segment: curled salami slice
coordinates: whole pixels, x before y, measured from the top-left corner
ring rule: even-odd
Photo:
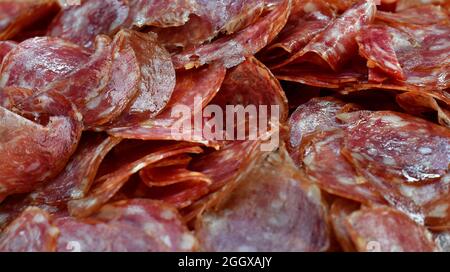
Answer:
[[[426,205],[425,206],[425,224],[431,228],[439,230],[450,230],[450,197],[448,194],[447,196],[439,199]],[[447,181],[449,178],[447,176]]]
[[[118,33],[111,44],[110,49],[112,56],[111,77],[108,84],[97,96],[91,96],[89,101],[85,105],[81,105],[84,121],[90,128],[97,128],[120,116],[127,107],[139,93],[141,78],[137,57],[130,44],[131,32],[124,30]],[[106,63],[105,68],[110,67]]]
[[[336,71],[344,65],[353,55],[357,47],[355,40],[356,36],[364,25],[371,23],[375,17],[376,7],[373,0],[361,0],[336,19],[322,32],[318,35],[302,50],[281,64],[275,67],[284,66],[291,63],[302,62],[306,61],[321,65],[325,65]]]
[[[398,182],[418,183],[440,179],[447,175],[450,158],[450,133],[447,129],[421,119],[398,113],[381,111],[372,113],[355,125],[348,127],[345,144],[348,154],[359,167],[370,172],[373,176]]]
[[[448,166],[450,158],[450,139],[448,129],[434,124],[425,120],[398,113],[381,111],[368,114],[364,116],[355,124],[348,127],[345,138],[345,146],[343,153],[355,166],[358,172],[368,179],[371,183],[385,198],[390,204],[407,213],[420,222],[424,205],[434,201],[438,201],[448,194],[448,186],[445,182],[448,178]]]
[[[336,129],[342,126],[336,118],[337,114],[351,111],[356,109],[356,105],[348,104],[335,98],[329,97],[323,97],[321,98],[314,98],[299,106],[292,114],[288,122],[290,133],[289,142],[287,146],[293,160],[298,164],[300,164],[300,146],[303,138],[317,131],[324,131]]]
[[[264,1],[258,0],[234,0],[218,1],[196,0],[197,7],[195,12],[189,17],[189,21],[185,24],[181,26],[169,28],[161,28],[156,31],[158,34],[158,40],[168,48],[176,48],[178,47],[185,48],[198,45],[211,40],[221,32],[231,34],[244,28],[253,23],[257,20],[263,11],[264,7]]]
[[[171,166],[149,167],[142,170],[139,173],[142,180],[147,186],[152,187],[162,187],[178,183],[194,180],[203,182],[207,184],[211,184],[211,180],[207,176],[202,173],[193,171],[186,169],[187,165],[181,165],[177,166]]]
[[[221,64],[213,64],[200,68],[187,71],[177,71],[177,82],[171,98],[165,109],[154,119],[150,121],[126,127],[117,127],[113,128],[108,131],[113,136],[126,138],[148,140],[170,140],[175,138],[174,133],[173,126],[180,118],[173,113],[175,107],[181,107],[189,109],[191,115],[198,113],[212,100],[219,90],[225,77],[226,70]],[[182,139],[188,141],[197,141],[191,137],[194,133]]]
[[[13,41],[0,41],[0,67],[3,60],[8,53],[17,46],[17,43]]]
[[[446,107],[439,104],[436,99],[432,97],[427,95],[423,95],[419,93],[411,92],[406,92],[396,96],[396,100],[399,105],[403,109],[407,112],[414,115],[423,117],[431,112],[436,112],[437,114],[438,121],[442,126],[450,127],[450,110]]]
[[[358,34],[357,39],[360,54],[368,60],[367,65],[369,69],[377,68],[381,69],[385,73],[389,74],[393,79],[403,80],[405,76],[397,58],[391,39],[388,28],[385,26],[370,26],[372,27],[365,28]],[[371,79],[369,73],[369,82]]]
[[[244,61],[246,57],[250,56],[256,53],[272,41],[285,25],[289,16],[291,8],[291,0],[283,0],[266,15],[262,17],[253,24],[234,34],[218,39],[212,43],[201,46],[197,48],[189,49],[172,57],[176,69],[184,68],[189,69],[218,61],[222,62],[227,69],[233,67]]]
[[[315,183],[323,190],[335,195],[363,203],[384,203],[383,199],[371,186],[364,177],[360,176],[349,162],[345,159],[341,153],[344,140],[344,132],[339,130],[317,133],[305,139],[302,145],[302,163],[306,178],[310,181]]]
[[[295,54],[306,46],[312,39],[326,28],[331,20],[335,17],[335,13],[327,2],[329,1],[316,0],[307,0],[303,1],[294,1],[292,11],[289,19],[285,27],[271,45],[262,53],[264,62],[270,62],[272,67],[277,64],[277,63],[286,59],[291,54]]]
[[[60,172],[67,162],[74,151],[79,140],[82,128],[80,115],[66,99],[58,95],[50,95],[47,94],[33,98],[20,106],[20,113],[31,118],[40,123],[33,122],[0,106],[1,140],[0,149],[2,154],[6,154],[0,159],[1,171],[0,194],[5,195],[28,192],[43,182],[52,178]]]
[[[75,200],[71,200],[68,204],[69,211],[73,216],[82,217],[87,216],[93,213],[114,196],[121,187],[128,181],[129,177],[155,162],[157,162],[168,157],[186,153],[200,153],[204,150],[197,146],[188,145],[180,143],[156,148],[151,152],[144,156],[136,160],[129,163],[125,164],[118,169],[97,179],[96,182],[88,195],[81,199]]]
[[[347,217],[355,211],[360,209],[360,204],[355,202],[340,198],[337,198],[333,203],[330,210],[330,218],[332,227],[337,240],[342,248],[345,252],[355,252],[355,246],[352,241],[349,232],[348,232],[345,224]]]
[[[66,76],[78,67],[83,66],[89,59],[89,52],[76,45],[58,38],[44,37],[38,37],[24,41],[10,51],[3,61],[0,73],[0,87],[13,86],[34,89],[39,89],[56,80]]]
[[[169,2],[164,0],[129,0],[130,12],[129,22],[137,27],[150,26],[167,27],[184,25],[189,19],[189,15],[196,11],[196,1],[190,0],[178,0]]]
[[[378,20],[392,23],[402,25],[430,25],[434,24],[447,23],[449,22],[449,18],[441,6],[427,5],[409,9],[399,12],[394,13],[379,11],[377,13],[377,18]]]
[[[1,20],[0,25],[0,40],[4,40],[12,38],[22,30],[36,22],[54,11],[57,6],[54,0],[27,0],[23,1],[11,0],[6,0],[0,2],[0,16]]]
[[[437,247],[433,241],[430,233],[423,227],[417,224],[402,213],[393,209],[385,207],[376,207],[374,208],[366,208],[352,214],[347,220],[347,228],[358,251],[365,252],[423,252],[436,251]]]
[[[138,199],[134,199],[114,203],[106,205],[97,213],[89,218],[81,220],[68,217],[55,220],[55,225],[61,230],[61,234],[58,240],[58,251],[105,252],[113,251],[128,252],[134,251],[143,252],[168,251],[172,252],[177,251],[195,251],[197,247],[197,242],[194,236],[190,233],[182,222],[178,213],[175,209],[164,203],[150,200]]]
[[[129,8],[126,0],[83,0],[81,5],[73,5],[62,10],[52,24],[48,32],[48,36],[59,37],[77,44],[81,46],[89,48],[93,46],[94,44],[95,37],[100,34],[104,34],[108,35],[112,34],[124,24],[129,14]]]
[[[197,224],[196,233],[202,250],[209,251],[321,251],[327,250],[329,244],[328,229],[324,212],[321,202],[320,192],[317,187],[301,183],[294,167],[289,160],[288,155],[270,154],[270,157],[264,156],[262,161],[256,165],[240,180],[223,205],[214,210],[209,210],[199,217]]]
[[[113,121],[113,127],[126,127],[136,125],[142,122],[148,122],[152,119],[165,108],[174,90],[176,82],[176,76],[170,56],[168,52],[157,44],[156,37],[153,33],[141,33],[130,30],[123,30],[118,34],[126,35],[129,46],[133,50],[138,62],[140,73],[140,84],[138,84],[138,94],[134,101],[130,104],[123,114]]]
[[[35,207],[32,207],[27,209],[4,230],[0,235],[0,252],[51,252],[56,250],[56,244],[59,233],[59,230],[51,224],[49,216],[45,211]]]
[[[78,199],[84,197],[87,193],[93,182],[100,164],[109,151],[120,142],[119,138],[107,137],[100,135],[85,134],[83,137],[77,150],[65,168],[56,178],[34,191],[30,196],[30,200],[34,203],[54,204],[68,201],[72,199]]]

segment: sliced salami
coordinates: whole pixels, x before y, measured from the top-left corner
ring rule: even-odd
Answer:
[[[312,182],[317,184],[320,188],[328,193],[363,203],[384,203],[383,199],[368,182],[365,178],[358,174],[350,163],[345,159],[341,153],[344,140],[344,132],[340,130],[333,130],[326,132],[320,132],[307,137],[302,145],[302,165],[305,172],[305,178]]]
[[[34,89],[39,89],[54,81],[65,77],[78,67],[88,62],[90,54],[85,50],[77,45],[58,38],[44,37],[39,37],[25,40],[9,52],[3,61],[0,73],[0,87],[14,86],[18,87]]]
[[[253,24],[242,30],[234,34],[218,39],[212,43],[201,46],[197,48],[189,49],[172,57],[176,69],[184,68],[189,69],[218,61],[222,62],[227,69],[233,67],[244,61],[246,57],[250,56],[256,53],[273,40],[282,29],[286,23],[291,9],[291,0],[284,0],[276,5],[267,15],[262,17]]]
[[[431,234],[423,227],[417,224],[404,214],[391,208],[383,207],[376,207],[363,209],[352,214],[347,220],[347,228],[358,251],[365,252],[423,252],[436,251],[437,247],[433,241]]]
[[[65,98],[57,95],[50,96],[46,94],[35,98],[22,105],[20,113],[35,120],[31,121],[0,106],[1,132],[2,136],[0,147],[2,154],[8,154],[0,159],[2,181],[0,183],[0,194],[7,195],[17,193],[24,193],[33,190],[36,186],[58,174],[65,165],[74,151],[79,140],[82,128],[80,115]]]
[[[373,0],[361,0],[336,19],[322,32],[318,35],[302,50],[276,67],[284,66],[291,63],[296,63],[305,61],[327,66],[336,71],[341,68],[352,56],[357,47],[355,40],[356,35],[360,32],[362,27],[370,23],[375,19],[376,7]]]
[[[93,213],[114,196],[117,192],[128,180],[130,176],[138,172],[148,166],[165,158],[186,153],[201,153],[203,150],[199,147],[181,143],[156,148],[151,152],[144,156],[134,161],[123,165],[116,170],[97,179],[95,184],[90,192],[83,199],[71,200],[68,204],[69,211],[73,216],[82,217],[87,216]]]
[[[200,216],[197,223],[196,234],[200,242],[201,249],[207,251],[323,251],[328,249],[328,229],[323,208],[321,202],[320,192],[317,187],[301,183],[298,177],[294,166],[288,160],[288,155],[272,154],[255,166],[237,185],[225,202],[215,210],[209,210]]]
[[[174,90],[176,82],[175,71],[169,53],[163,48],[158,45],[156,41],[156,36],[151,33],[147,34],[129,30],[122,30],[119,34],[126,35],[128,45],[133,50],[138,62],[140,73],[140,84],[138,84],[138,94],[134,101],[130,104],[123,114],[113,121],[111,127],[125,127],[137,125],[142,122],[148,122],[163,110],[166,106]]]
[[[8,53],[17,46],[17,43],[13,41],[0,41],[0,67],[3,60]]]
[[[34,191],[30,196],[30,200],[34,203],[54,204],[67,202],[72,199],[78,199],[84,197],[88,192],[93,182],[100,164],[109,151],[120,142],[120,139],[101,135],[85,134],[82,139],[76,152],[68,163],[63,171],[55,178],[43,186]]]
[[[108,35],[113,34],[124,24],[129,14],[129,9],[127,1],[123,0],[83,0],[81,5],[74,5],[64,8],[53,22],[48,31],[48,36],[59,37],[77,44],[84,47],[89,48],[93,47],[95,38],[98,34],[104,34]]]
[[[332,227],[334,231],[335,236],[341,247],[345,252],[353,252],[356,250],[353,242],[347,229],[345,224],[347,217],[360,208],[360,204],[359,203],[340,198],[337,198],[333,203],[330,210],[330,218]]]
[[[155,251],[194,251],[197,247],[197,242],[195,238],[187,229],[180,219],[178,212],[170,206],[161,202],[141,199],[134,199],[114,203],[106,205],[97,213],[90,218],[79,220],[68,217],[55,220],[55,224],[61,230],[61,234],[58,240],[58,251],[104,252],[105,251],[121,251],[119,252],[132,251],[146,252]]]
[[[0,24],[0,40],[6,40],[12,38],[22,30],[36,22],[54,11],[57,6],[55,1],[51,0],[35,0],[31,1],[27,0],[23,1],[11,0],[5,0],[0,3],[0,18],[2,18]]]
[[[48,214],[39,208],[32,207],[27,209],[0,234],[0,252],[51,252],[56,250],[56,244],[59,233],[59,230],[51,224],[50,219]]]

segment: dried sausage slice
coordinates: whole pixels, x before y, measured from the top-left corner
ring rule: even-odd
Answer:
[[[301,183],[295,168],[289,160],[288,155],[271,154],[269,157],[265,156],[262,162],[257,164],[238,182],[236,187],[223,204],[213,210],[209,210],[199,217],[197,224],[196,233],[202,250],[211,251],[325,251],[329,246],[328,229],[323,208],[321,202],[320,192],[317,187]]]

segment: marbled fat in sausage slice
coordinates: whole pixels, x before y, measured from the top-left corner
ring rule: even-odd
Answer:
[[[322,251],[327,250],[329,244],[328,229],[323,208],[321,202],[320,190],[313,185],[303,184],[300,180],[296,169],[289,160],[288,155],[270,154],[269,157],[265,156],[262,162],[255,165],[249,173],[242,178],[223,204],[215,209],[209,210],[200,216],[197,223],[196,234],[199,240],[201,249],[207,251]]]
[[[129,14],[129,6],[126,0],[83,0],[81,5],[74,5],[64,8],[53,22],[48,31],[48,36],[59,37],[77,44],[84,47],[89,48],[94,46],[95,37],[100,34],[111,35],[123,25],[127,19]]]

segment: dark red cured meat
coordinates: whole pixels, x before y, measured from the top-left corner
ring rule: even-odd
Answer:
[[[250,105],[257,106],[267,106],[267,112],[269,117],[271,114],[271,106],[278,106],[278,114],[279,122],[285,122],[288,117],[288,102],[285,94],[279,82],[267,67],[254,57],[248,57],[245,61],[227,72],[227,74],[220,90],[216,97],[211,102],[211,104],[221,106],[224,111],[227,105],[241,105],[245,107]]]
[[[395,2],[397,2],[396,9],[397,12],[401,11],[414,7],[431,4],[440,5],[444,5],[446,2],[446,0],[399,0]]]
[[[360,208],[360,204],[359,203],[340,198],[337,198],[333,203],[330,210],[330,217],[331,225],[333,229],[335,236],[341,247],[345,252],[355,252],[355,247],[347,230],[345,225],[346,219],[352,213]]]
[[[89,52],[76,45],[58,38],[42,37],[37,37],[25,41],[21,43],[16,47],[5,57],[0,72],[0,87],[13,86],[34,89],[39,89],[56,80],[65,77],[78,67],[86,63],[89,59]]]
[[[71,215],[79,217],[87,216],[93,213],[114,196],[119,189],[128,181],[129,177],[155,162],[157,162],[168,157],[186,153],[200,153],[204,150],[197,146],[191,146],[184,144],[174,144],[171,146],[165,146],[157,148],[151,152],[137,160],[124,165],[117,170],[103,176],[99,177],[90,192],[84,198],[70,201],[68,204],[69,211]]]
[[[59,37],[77,44],[84,47],[89,48],[93,47],[95,38],[98,34],[104,34],[108,35],[112,34],[120,28],[125,22],[129,14],[129,8],[126,0],[83,0],[81,5],[72,5],[62,10],[58,16],[53,22],[48,31],[48,36]]]
[[[396,96],[396,100],[400,107],[407,112],[414,115],[421,117],[425,117],[425,114],[432,112],[436,112],[438,121],[442,126],[450,127],[450,111],[448,108],[441,105],[436,101],[436,99],[430,96],[412,92],[406,92]]]
[[[286,66],[273,70],[273,72],[279,80],[290,81],[322,88],[335,88],[335,89],[344,87],[348,85],[352,86],[358,82],[367,81],[367,66],[361,62],[360,59],[355,59],[354,62],[347,65],[339,71],[337,72],[326,70],[318,66],[314,65],[295,64]]]
[[[0,236],[0,252],[50,252],[55,251],[57,238],[59,234],[59,230],[51,224],[49,216],[46,212],[38,208],[32,207],[27,209],[2,232]]]
[[[13,41],[0,41],[0,66],[5,56],[13,49],[17,46],[17,43]]]
[[[303,0],[301,1],[294,1],[297,6],[293,7],[290,17],[286,25],[272,44],[263,53],[263,60],[274,64],[279,61],[284,60],[291,54],[295,54],[302,49],[318,34],[324,30],[335,16],[334,11],[326,1],[318,0]]]
[[[376,252],[423,252],[436,251],[437,247],[433,241],[430,233],[423,227],[417,224],[402,213],[393,209],[385,207],[375,207],[373,208],[366,208],[352,214],[347,220],[347,228],[358,251],[363,252],[371,251]]]
[[[3,155],[0,160],[2,181],[0,183],[0,194],[6,195],[32,191],[36,186],[58,174],[65,165],[74,151],[79,140],[82,128],[80,115],[64,97],[48,94],[33,98],[20,106],[20,113],[44,124],[33,122],[0,106],[1,126],[0,130],[1,138],[0,150]]]
[[[84,197],[88,192],[93,182],[100,164],[109,151],[120,142],[120,138],[106,137],[102,135],[97,135],[85,134],[82,139],[76,152],[68,163],[63,171],[55,178],[33,192],[30,196],[30,200],[34,203],[56,204],[68,201],[72,199],[78,199]]]
[[[354,161],[363,168],[368,170],[378,177],[389,178],[396,182],[418,183],[440,179],[447,175],[450,158],[450,132],[446,129],[424,120],[399,113],[381,111],[373,113],[359,121],[356,125],[348,127],[345,145]]]
[[[302,50],[294,55],[286,61],[275,67],[280,67],[292,63],[303,62],[305,61],[327,66],[336,71],[342,67],[353,55],[357,47],[355,40],[356,36],[364,25],[371,23],[375,17],[376,7],[373,0],[361,0],[335,20],[322,32],[318,35]]]
[[[392,42],[388,27],[384,26],[372,26],[364,28],[358,35],[356,39],[359,47],[359,53],[368,60],[367,65],[369,69],[377,68],[388,74],[393,78],[399,80],[403,80],[405,77],[402,69],[396,55]],[[369,76],[369,80],[371,80],[370,75]]]
[[[227,69],[233,67],[244,61],[246,57],[253,55],[270,43],[282,29],[288,20],[291,8],[291,0],[284,0],[279,3],[265,16],[261,17],[258,21],[244,29],[234,34],[218,39],[211,43],[195,48],[187,50],[172,57],[176,69],[184,68],[189,69],[218,61],[222,62]]]
[[[432,202],[425,205],[425,224],[430,228],[441,230],[450,230],[450,194],[447,193],[447,196],[436,200]],[[449,179],[447,176],[447,182]]]
[[[136,125],[142,122],[148,122],[160,113],[166,106],[174,90],[176,82],[176,75],[169,53],[163,48],[159,46],[156,40],[156,36],[152,33],[141,33],[130,30],[123,30],[120,32],[127,36],[128,42],[134,52],[138,62],[140,70],[140,83],[138,86],[138,95],[134,101],[130,104],[123,114],[113,121],[112,127],[126,127]]]
[[[84,105],[79,105],[81,106],[85,124],[89,125],[89,128],[98,128],[108,122],[121,115],[127,107],[139,93],[141,78],[137,57],[130,44],[132,34],[128,31],[122,29],[115,37],[110,46],[110,50],[112,54],[111,78],[102,92],[95,97],[90,97],[90,100]],[[104,66],[108,67],[108,63]]]
[[[5,0],[0,3],[0,18],[2,18],[0,25],[0,40],[4,40],[12,38],[18,33],[26,27],[31,25],[43,17],[49,14],[56,8],[55,1],[51,0],[26,0],[22,1],[12,0]]]
[[[162,28],[155,30],[158,34],[158,40],[168,48],[175,48],[179,47],[184,48],[199,45],[207,41],[211,41],[215,37],[221,32],[229,35],[250,25],[259,18],[264,8],[264,1],[260,0],[232,0],[220,1],[196,0],[196,11],[189,17],[189,21],[185,24],[181,26],[169,28]]]
[[[319,132],[308,137],[304,141],[301,148],[302,154],[302,165],[305,172],[305,178],[311,182],[315,183],[323,190],[331,194],[336,195],[359,202],[368,204],[373,203],[384,203],[383,199],[371,186],[366,179],[357,173],[353,167],[344,157],[341,153],[344,140],[344,132],[341,130],[334,130],[326,132]]]
[[[302,183],[297,175],[295,168],[289,160],[287,153],[282,155],[274,153],[260,158],[260,162],[250,169],[248,173],[241,178],[236,187],[222,205],[214,210],[209,210],[200,216],[196,225],[196,234],[199,240],[201,249],[207,251],[323,251],[327,250],[329,243],[327,222],[321,202],[320,192],[317,187]]]
[[[338,99],[330,97],[324,97],[320,98],[314,98],[301,105],[292,113],[288,122],[290,133],[288,146],[288,150],[296,164],[301,164],[300,157],[300,147],[303,138],[315,132],[331,130],[342,126],[336,118],[336,116],[340,113],[351,111],[356,109],[356,105],[347,104],[344,102]]]
[[[165,186],[151,187],[149,188],[145,185],[138,189],[136,193],[136,197],[140,197],[158,200],[168,203],[179,209],[185,208],[189,206],[202,197],[209,193],[209,184],[205,180],[210,180],[206,177],[204,177],[203,180],[197,179],[187,180],[183,182],[179,182]]]
[[[441,6],[426,5],[418,7],[409,9],[399,12],[394,13],[379,11],[377,13],[377,20],[388,22],[401,25],[412,25],[410,24],[419,25],[429,25],[445,23],[449,23],[449,18]]]
[[[132,200],[121,201],[106,205],[97,213],[90,218],[79,220],[68,217],[55,220],[55,225],[61,230],[61,234],[58,240],[58,251],[69,251],[78,250],[84,252],[101,252],[118,251],[122,252],[131,251],[147,252],[152,251],[166,251],[170,252],[179,251],[195,251],[197,247],[197,241],[184,225],[177,211],[169,205],[159,202],[146,199],[134,199]]]
[[[174,138],[171,126],[178,120],[177,116],[172,116],[172,112],[174,108],[180,105],[187,107],[192,111],[192,115],[201,110],[210,102],[219,90],[225,77],[226,70],[221,64],[212,64],[198,69],[194,69],[187,71],[178,71],[176,85],[171,98],[165,109],[155,118],[147,123],[137,124],[133,126],[120,128],[120,127],[110,129],[108,132],[114,136],[126,138],[148,140],[170,140]],[[196,106],[196,98],[201,99],[200,104]],[[191,136],[183,140],[194,141]]]
[[[189,15],[197,10],[196,2],[191,0],[177,0],[173,1],[159,0],[129,0],[130,12],[128,23],[140,27],[147,26],[168,27],[184,25],[189,19]]]
[[[34,92],[34,91],[29,89],[17,87],[4,87],[0,92],[0,105],[5,108],[8,109],[12,109],[22,102],[24,100],[32,96]]]
[[[448,194],[448,186],[445,182],[448,178],[448,167],[450,159],[450,132],[445,128],[424,120],[404,114],[380,111],[368,114],[355,124],[348,127],[345,138],[345,148],[343,152],[347,159],[351,160],[359,172],[370,181],[373,186],[384,196],[389,203],[406,212],[420,221],[421,207],[433,201],[437,201]]]
[[[179,165],[175,166],[161,166],[155,167],[151,166],[144,169],[139,172],[140,176],[142,180],[147,186],[152,187],[162,187],[178,183],[194,180],[203,182],[207,184],[211,184],[211,180],[207,176],[202,173],[186,169],[187,165]]]

